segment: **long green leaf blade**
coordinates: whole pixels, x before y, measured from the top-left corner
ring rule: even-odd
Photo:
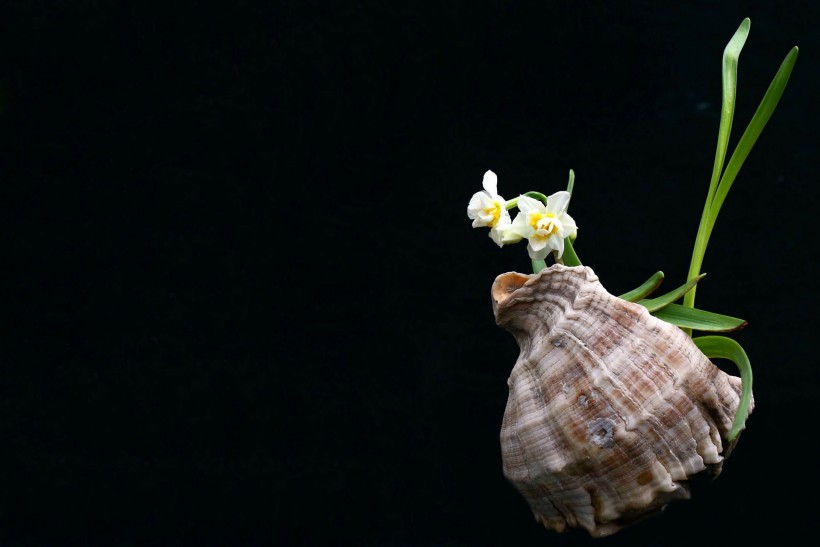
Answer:
[[[708,235],[712,232],[709,224],[712,202],[718,189],[730,137],[736,100],[737,70],[739,56],[748,36],[750,28],[750,18],[745,18],[729,42],[724,50],[722,64],[722,100],[720,124],[714,164],[709,187],[697,233],[689,270],[687,278],[691,279],[697,276],[700,272],[708,241]],[[684,305],[690,308],[694,306],[696,288],[685,296]]]
[[[688,308],[684,306],[676,304],[671,304],[661,309],[651,313],[656,317],[679,327],[689,329],[712,332],[724,332],[737,330],[741,329],[747,325],[746,320],[714,313],[694,308]]]
[[[705,336],[693,338],[693,343],[709,358],[724,358],[733,361],[740,371],[741,383],[741,396],[732,427],[727,439],[730,443],[735,440],[743,427],[748,417],[752,394],[753,375],[751,365],[747,355],[739,343],[732,339],[722,336]]]
[[[653,293],[662,283],[664,279],[664,274],[662,271],[658,271],[649,278],[648,280],[638,287],[619,296],[619,298],[632,302],[636,302]]]
[[[692,290],[695,286],[706,274],[704,273],[688,281],[683,285],[657,298],[641,300],[638,303],[645,307],[651,312],[659,310],[682,298],[688,291]]]
[[[736,102],[737,70],[740,53],[748,37],[750,26],[750,18],[745,18],[725,48],[722,61],[722,106],[717,147],[711,182],[710,181],[709,202],[714,195],[717,189],[728,147]]]
[[[796,45],[790,51],[785,58],[765,94],[752,119],[740,139],[737,146],[730,159],[719,185],[710,209],[709,220],[707,226],[708,230],[705,238],[707,242],[712,232],[717,216],[738,173],[779,102],[785,89],[797,59],[799,50]]]

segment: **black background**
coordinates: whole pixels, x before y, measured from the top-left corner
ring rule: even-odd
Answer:
[[[110,3],[81,1],[0,2],[0,190],[3,270],[0,383],[0,545],[260,544],[459,545],[719,545],[778,538],[784,543],[813,533],[818,472],[817,249],[817,8],[809,3],[693,2],[671,9],[652,2],[345,2]],[[747,15],[753,23],[740,62],[734,144],[790,47],[802,48],[789,88],[730,193],[707,252],[698,306],[747,319],[750,326],[736,334],[755,366],[756,411],[720,479],[694,483],[693,499],[607,539],[593,541],[581,531],[560,535],[543,530],[502,474],[498,435],[517,346],[493,321],[488,289],[497,274],[530,267],[523,244],[499,249],[466,218],[466,205],[488,168],[498,173],[501,195],[564,189],[570,167],[578,175],[570,212],[579,224],[578,254],[613,294],[629,290],[660,268],[669,288],[683,282],[712,166],[720,109],[720,58],[727,41]]]

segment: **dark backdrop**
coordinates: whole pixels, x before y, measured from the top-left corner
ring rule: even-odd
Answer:
[[[184,3],[4,1],[0,3],[0,193],[3,270],[0,341],[0,545],[261,545],[286,544],[433,545],[718,545],[779,537],[784,543],[814,531],[818,405],[816,204],[818,9],[810,3],[689,2],[686,7],[660,8],[655,2],[268,2]],[[594,542],[581,532],[559,535],[543,530],[502,475],[498,434],[517,348],[512,337],[494,324],[488,291],[496,274],[530,266],[522,245],[499,249],[466,218],[466,205],[488,168],[498,173],[501,195],[563,189],[570,168],[578,175],[571,211],[580,226],[577,252],[614,294],[628,290],[660,268],[671,287],[683,282],[712,166],[720,108],[720,58],[726,42],[747,15],[753,29],[741,58],[734,144],[790,46],[802,48],[790,85],[728,198],[707,253],[698,305],[750,321],[738,335],[755,367],[756,410],[720,479],[695,483],[692,499],[609,539]]]

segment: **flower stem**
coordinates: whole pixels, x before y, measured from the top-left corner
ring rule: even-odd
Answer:
[[[523,195],[540,201],[546,205],[548,200],[546,196],[542,193],[533,191],[529,191],[521,195]],[[505,209],[510,210],[517,207],[520,196],[509,200],[505,204]]]

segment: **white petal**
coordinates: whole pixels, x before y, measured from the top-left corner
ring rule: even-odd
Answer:
[[[536,250],[532,248],[531,243],[527,248],[529,256],[533,260],[544,260],[551,250],[547,246],[540,250]]]
[[[533,233],[533,229],[527,221],[527,213],[519,212],[516,216],[509,228],[510,231],[519,235],[523,237],[529,237]]]
[[[469,202],[467,210],[468,217],[472,219],[480,215],[481,211],[491,206],[492,204],[492,200],[486,192],[482,191],[480,192],[476,192],[472,197]]]
[[[503,239],[504,231],[498,230],[495,227],[490,230],[489,236],[499,247],[503,247],[504,243]]]
[[[507,227],[511,224],[511,220],[510,216],[509,211],[505,209],[503,203],[501,203],[500,206],[501,211],[496,228],[503,228]]]
[[[547,211],[553,214],[557,217],[559,217],[566,213],[571,196],[569,192],[565,191],[560,191],[553,194],[547,198]]]
[[[529,246],[535,251],[539,251],[547,247],[548,242],[549,238],[538,237],[534,237],[529,239]]]
[[[563,255],[564,247],[564,239],[557,236],[553,236],[550,240],[550,247],[557,251],[557,255],[559,259]]]
[[[565,214],[560,217],[560,221],[563,227],[564,235],[566,237],[574,237],[577,233],[577,226],[573,218],[569,214]]]
[[[523,239],[521,235],[512,230],[510,226],[509,226],[498,231],[501,242],[500,244],[505,245],[517,243]]]
[[[497,195],[497,175],[493,171],[489,170],[484,174],[483,183],[482,182],[483,187],[490,195],[495,196]]]
[[[520,195],[518,199],[518,207],[520,211],[524,213],[533,212],[538,212],[545,213],[546,209],[542,202],[524,195]]]

